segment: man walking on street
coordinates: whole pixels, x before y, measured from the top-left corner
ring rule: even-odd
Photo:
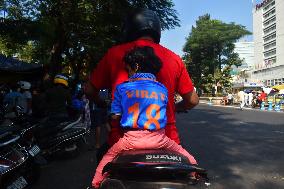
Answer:
[[[243,108],[245,105],[245,95],[244,90],[243,92],[242,90],[238,92],[238,97],[240,104],[240,109],[243,110]]]
[[[253,94],[251,90],[250,93],[248,95],[249,106],[252,106],[253,98]]]

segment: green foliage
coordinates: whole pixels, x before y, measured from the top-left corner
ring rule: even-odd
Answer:
[[[231,79],[230,75],[231,65],[239,66],[242,64],[242,60],[239,58],[238,54],[234,53],[234,44],[237,40],[246,35],[251,33],[247,30],[246,30],[244,26],[238,25],[234,23],[225,23],[219,20],[211,19],[209,14],[200,17],[196,22],[196,26],[193,26],[191,32],[188,37],[183,49],[185,53],[183,57],[189,71],[194,82],[197,87],[202,89],[207,92],[211,92],[212,87],[218,84],[225,88],[229,88]]]
[[[121,38],[121,23],[127,12],[133,8],[142,7],[149,8],[155,11],[161,19],[162,29],[169,29],[179,25],[179,21],[176,12],[173,8],[174,5],[172,0],[75,0],[44,0],[40,1],[34,0],[2,0],[0,3],[0,12],[5,12],[5,18],[0,19],[0,50],[10,55],[16,52],[22,58],[29,61],[48,64],[52,73],[59,72],[62,68],[64,63],[71,66],[73,70],[80,71],[83,60],[87,60],[90,67],[100,59],[109,47],[119,42]]]

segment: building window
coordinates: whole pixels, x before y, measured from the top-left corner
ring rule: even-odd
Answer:
[[[267,57],[269,57],[276,54],[276,48],[269,50],[264,52],[264,56]]]
[[[272,17],[267,20],[265,20],[263,25],[266,26],[267,26],[272,23],[276,21],[276,16],[274,16]]]
[[[264,16],[263,16],[265,19],[269,17],[275,13],[275,8],[271,10],[264,14]]]
[[[268,43],[264,44],[264,50],[270,49],[271,48],[275,46],[276,46],[276,40],[272,41]]]
[[[276,56],[273,57],[269,58],[268,58],[263,61],[268,62],[271,64],[277,63],[276,62]]]
[[[276,32],[274,32],[264,37],[264,42],[266,42],[272,39],[276,38]]]
[[[271,80],[271,86],[274,86],[275,85],[274,80]]]
[[[276,63],[276,57],[274,56],[275,57],[268,58],[264,60],[264,64],[266,68],[269,67],[270,67],[274,64]]]
[[[263,30],[264,32],[264,34],[266,34],[272,31],[276,30],[276,24],[274,24],[268,27]]]
[[[274,5],[275,5],[275,1],[273,1],[264,7],[264,11],[268,10],[268,9]]]
[[[282,79],[275,79],[274,81],[274,85],[281,85],[282,83]]]

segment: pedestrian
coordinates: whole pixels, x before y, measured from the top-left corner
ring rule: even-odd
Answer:
[[[23,96],[18,90],[18,85],[14,83],[9,86],[10,90],[10,92],[9,92],[4,96],[3,100],[3,104],[6,108],[6,111],[9,113],[15,113],[17,105],[22,106],[22,102]]]
[[[125,70],[123,58],[126,53],[127,52],[134,47],[139,46],[149,46],[153,48],[155,53],[160,59],[163,65],[160,71],[157,75],[157,80],[166,86],[169,96],[167,111],[167,125],[165,129],[166,135],[177,143],[179,144],[180,141],[176,126],[175,115],[175,111],[181,111],[192,108],[198,104],[199,100],[185,66],[180,57],[171,51],[159,44],[161,33],[160,21],[156,14],[152,10],[142,9],[143,10],[134,11],[134,13],[129,15],[125,20],[123,31],[125,35],[126,42],[123,44],[115,46],[108,50],[108,51],[93,71],[86,91],[89,96],[93,97],[98,106],[107,106],[98,96],[99,89],[110,88],[113,95],[117,85],[122,83],[128,80],[128,72]],[[111,147],[123,134],[118,125],[112,125],[108,139],[108,143]],[[174,96],[177,91],[183,98],[183,100],[175,106],[174,100]]]
[[[238,97],[240,104],[240,108],[242,111],[245,104],[245,95],[244,90],[243,92],[242,90],[238,92]]]
[[[263,101],[264,103],[267,97],[267,95],[264,91],[263,89],[262,91],[259,95],[259,103],[261,104]]]
[[[254,96],[251,90],[248,95],[249,106],[251,107],[253,102],[253,96]]]
[[[221,104],[225,106],[228,104],[228,99],[226,94],[224,94],[222,100],[221,99]]]
[[[50,121],[60,122],[68,120],[69,116],[69,109],[72,105],[72,101],[71,92],[69,89],[69,86],[68,77],[63,74],[57,74],[54,79],[53,82],[53,86],[46,91],[45,94],[46,108],[47,114],[49,117]]]
[[[244,93],[244,100],[245,106],[248,106],[249,104],[248,100],[249,102],[249,96],[247,91],[245,92]]]
[[[230,105],[234,104],[233,103],[233,97],[232,93],[229,92],[227,96],[229,106]]]
[[[97,105],[93,103],[93,112],[92,123],[94,129],[95,127],[95,149],[99,149],[101,146],[101,131],[103,127],[106,127],[108,120],[108,103],[107,105],[103,107],[97,106]],[[103,89],[99,91],[99,96],[103,101],[107,101],[109,96],[108,91],[107,89]]]
[[[168,96],[166,87],[162,84],[156,81],[155,75],[158,73],[162,66],[160,59],[155,55],[152,47],[143,46],[145,47],[136,47],[126,54],[124,58],[129,75],[129,81],[118,85],[115,91],[114,98],[111,108],[112,118],[116,120],[120,120],[121,126],[123,128],[124,136],[110,148],[99,164],[96,170],[96,173],[92,182],[93,187],[98,188],[103,180],[106,174],[103,175],[103,169],[106,164],[114,159],[120,152],[125,150],[146,149],[165,149],[180,153],[187,157],[191,164],[197,164],[196,159],[174,141],[165,136],[166,116],[166,111]]]
[[[39,86],[37,86],[33,88],[32,101],[32,113],[33,117],[39,118],[43,118],[45,116],[46,110],[45,112],[46,105],[44,92],[42,90]]]
[[[23,96],[23,110],[25,114],[31,115],[32,113],[32,95],[30,90],[31,88],[31,83],[26,81],[21,81],[19,82],[20,86],[21,92]]]

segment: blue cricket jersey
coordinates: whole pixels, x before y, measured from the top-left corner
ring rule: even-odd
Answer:
[[[168,96],[166,87],[162,84],[158,82],[153,74],[145,73],[137,73],[130,77],[128,82],[122,83],[116,87],[116,90],[114,95],[114,99],[111,106],[111,113],[117,114],[121,114],[121,119],[120,123],[123,128],[129,128],[151,130],[157,130],[161,129],[165,127],[167,122],[166,111],[167,104],[168,100]]]

